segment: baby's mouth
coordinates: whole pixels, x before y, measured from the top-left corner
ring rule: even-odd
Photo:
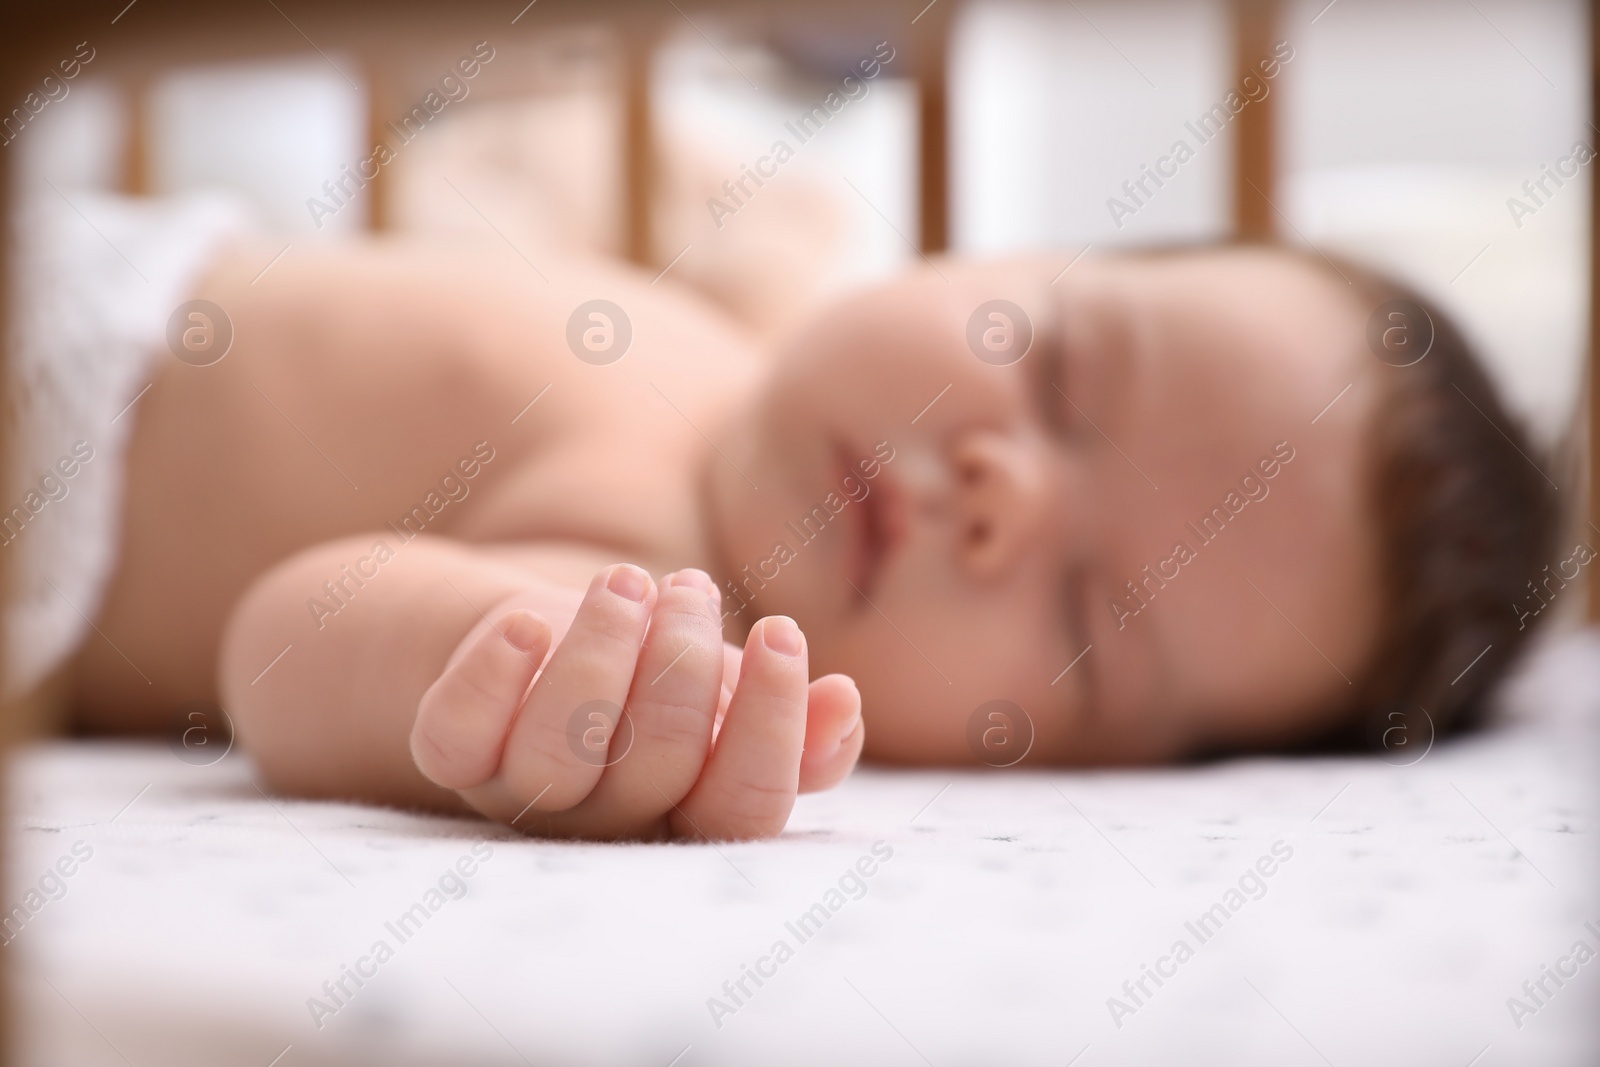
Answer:
[[[884,566],[897,539],[893,513],[893,491],[882,471],[871,481],[864,480],[846,458],[843,469],[869,489],[865,496],[846,505],[854,513],[850,519],[852,538],[845,564],[847,578],[859,593],[870,600],[879,585]]]

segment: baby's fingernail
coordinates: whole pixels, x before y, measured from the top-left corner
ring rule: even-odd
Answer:
[[[631,601],[642,602],[648,593],[651,578],[644,570],[629,564],[621,564],[614,568],[607,581],[607,588],[612,592]]]
[[[856,694],[853,713],[843,725],[838,734],[837,745],[843,745],[860,726],[862,722],[862,705],[859,689],[853,678],[847,675],[833,675],[829,678],[840,678],[849,684]]]
[[[803,646],[802,634],[793,620],[785,616],[772,616],[764,619],[762,639],[766,646],[773,651],[786,656],[797,656],[802,652]]]
[[[667,585],[671,587],[685,587],[697,589],[706,595],[714,607],[720,605],[720,592],[708,574],[696,568],[689,568],[672,573],[667,579]]]
[[[502,623],[501,632],[506,641],[519,651],[525,654],[531,652],[543,630],[543,623],[531,613],[518,611],[508,616]]]

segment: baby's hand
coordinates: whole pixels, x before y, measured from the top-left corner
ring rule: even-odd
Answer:
[[[550,657],[551,625],[532,611],[512,609],[466,640],[420,702],[409,745],[417,766],[430,781],[458,792],[476,810],[518,829],[543,835],[600,838],[675,836],[715,839],[750,839],[777,835],[783,828],[798,792],[826,789],[846,777],[858,758],[863,740],[859,694],[849,677],[833,674],[809,683],[804,637],[791,619],[771,616],[755,624],[742,652],[721,642],[720,596],[707,574],[689,569],[670,575],[659,589],[645,571],[623,563],[594,578],[567,633]]]

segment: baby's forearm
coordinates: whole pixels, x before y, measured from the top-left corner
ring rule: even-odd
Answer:
[[[398,546],[371,535],[329,542],[293,556],[265,574],[238,602],[225,628],[219,667],[223,699],[267,785],[281,792],[455,812],[475,811],[529,833],[606,839],[675,836],[746,839],[781,833],[798,792],[830,787],[854,766],[864,737],[859,695],[849,677],[832,675],[810,681],[804,636],[787,617],[763,618],[739,650],[723,642],[719,595],[709,574],[689,567],[655,578],[635,564],[609,562],[583,545],[495,546],[423,538]],[[589,571],[587,588],[573,588],[571,577]]]
[[[328,542],[291,557],[258,579],[234,608],[224,634],[219,669],[222,700],[268,785],[288,793],[449,810],[467,810],[455,792],[435,786],[416,769],[407,741],[420,699],[466,635],[494,609],[514,598],[549,615],[570,614],[581,595],[496,559],[492,551],[442,539],[420,538],[405,545],[375,534]]]

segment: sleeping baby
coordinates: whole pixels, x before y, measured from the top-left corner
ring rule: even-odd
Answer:
[[[1356,267],[1277,247],[1202,246],[1057,259],[933,263],[825,308],[769,352],[705,302],[623,267],[590,261],[515,271],[464,251],[378,240],[291,256],[261,275],[272,250],[238,249],[218,261],[194,296],[194,346],[225,318],[232,336],[221,358],[168,359],[132,414],[118,566],[71,676],[79,725],[94,730],[160,730],[184,701],[217,700],[269,786],[286,794],[478,813],[533,835],[746,840],[780,833],[798,793],[832,787],[863,757],[888,763],[1048,767],[1151,763],[1242,751],[1371,742],[1400,725],[1440,730],[1468,723],[1531,629],[1514,608],[1556,553],[1557,509],[1530,445],[1451,324],[1413,293]]]

